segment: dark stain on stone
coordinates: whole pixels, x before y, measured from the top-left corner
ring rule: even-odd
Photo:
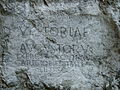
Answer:
[[[120,54],[120,50],[119,48],[117,52]]]
[[[46,37],[46,39],[53,43],[56,43],[56,40],[48,37]]]
[[[60,90],[60,88],[58,86],[57,88],[53,86],[49,85],[46,84],[42,82],[43,86],[44,86],[45,90]]]
[[[0,4],[0,11],[1,15],[5,16],[10,15],[11,15],[11,12],[8,11],[4,9],[5,8],[1,5],[3,4]]]
[[[21,70],[23,69],[20,70],[15,72],[17,76],[17,78],[21,78],[19,79],[18,79],[20,83],[23,87],[28,89],[29,90],[35,90],[34,87],[34,86],[31,81],[28,75],[25,70]]]
[[[48,6],[47,2],[45,1],[47,0],[43,0],[44,4],[44,5]]]
[[[18,2],[22,2],[24,0],[15,0]]]
[[[33,27],[37,28],[36,27],[36,23],[35,20],[26,19],[33,25]]]

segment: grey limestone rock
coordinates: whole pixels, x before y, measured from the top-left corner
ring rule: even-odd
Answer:
[[[120,0],[0,0],[0,90],[120,90]]]

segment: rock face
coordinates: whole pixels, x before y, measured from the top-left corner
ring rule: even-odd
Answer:
[[[1,0],[0,3],[0,65],[0,90],[120,90],[120,0]]]

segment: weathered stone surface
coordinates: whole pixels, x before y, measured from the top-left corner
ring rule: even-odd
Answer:
[[[0,90],[120,90],[120,62],[120,19],[120,0],[1,0],[0,3],[0,65]]]

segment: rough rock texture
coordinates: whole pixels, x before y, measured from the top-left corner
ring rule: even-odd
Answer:
[[[0,90],[120,90],[120,0],[0,0]]]

